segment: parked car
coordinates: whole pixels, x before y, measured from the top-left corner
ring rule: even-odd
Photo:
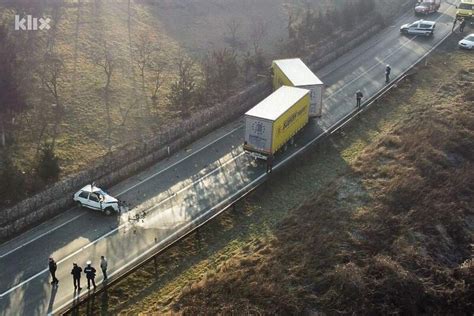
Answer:
[[[426,15],[434,13],[438,11],[440,7],[440,0],[422,0],[422,1],[416,3],[414,10],[416,15]]]
[[[419,20],[412,23],[402,25],[400,28],[400,32],[403,34],[416,35],[433,36],[436,23],[436,22],[433,21]]]
[[[97,187],[93,184],[85,186],[80,190],[74,194],[73,199],[78,205],[80,207],[86,207],[90,209],[102,211],[107,215],[111,215],[113,213],[120,213],[119,201],[115,198],[111,196],[101,189]]]
[[[460,41],[458,43],[459,48],[467,49],[471,50],[474,49],[474,33],[472,33],[467,36]]]

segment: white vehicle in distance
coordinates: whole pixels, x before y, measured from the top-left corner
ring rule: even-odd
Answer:
[[[105,192],[101,189],[92,184],[85,186],[80,190],[74,194],[73,200],[77,203],[79,207],[86,207],[90,209],[97,210],[103,212],[107,215],[111,215],[113,213],[120,213],[119,201]]]
[[[474,33],[472,33],[467,36],[460,41],[458,43],[459,48],[467,49],[471,50],[474,49]]]
[[[412,23],[402,25],[400,28],[400,32],[403,34],[412,35],[417,35],[432,36],[435,28],[436,22],[432,21],[419,20]]]

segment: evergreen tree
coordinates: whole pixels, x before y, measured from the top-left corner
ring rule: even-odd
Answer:
[[[44,180],[46,182],[54,181],[59,178],[60,170],[59,160],[56,156],[53,149],[52,145],[46,145],[42,148],[42,152],[37,166],[37,173],[40,179]]]

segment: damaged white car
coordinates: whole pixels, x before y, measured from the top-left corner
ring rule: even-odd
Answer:
[[[73,199],[78,205],[80,207],[84,207],[95,210],[101,211],[107,215],[110,215],[114,213],[120,213],[120,204],[119,200],[111,196],[101,189],[92,184],[85,186],[80,190],[74,194]]]

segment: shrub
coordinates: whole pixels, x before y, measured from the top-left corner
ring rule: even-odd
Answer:
[[[8,205],[24,197],[25,193],[25,176],[12,162],[9,156],[5,155],[0,156],[0,196],[2,196],[1,203]]]
[[[58,179],[60,172],[59,160],[56,156],[54,152],[54,148],[50,145],[45,145],[42,149],[40,159],[39,159],[36,171],[39,178],[46,182],[54,181]]]

